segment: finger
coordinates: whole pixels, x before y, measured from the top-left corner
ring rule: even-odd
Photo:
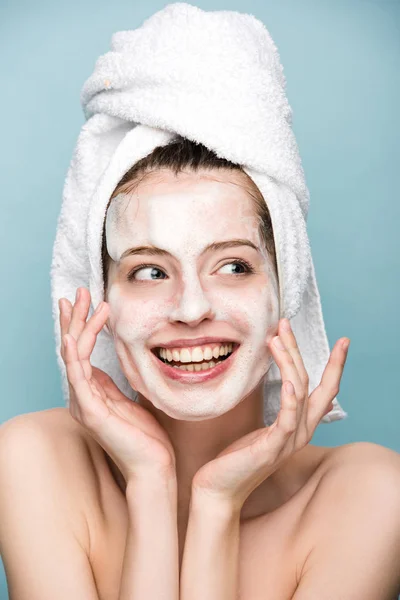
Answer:
[[[302,413],[303,405],[305,398],[309,394],[305,394],[305,390],[302,383],[293,358],[283,344],[282,340],[280,340],[284,348],[280,348],[276,346],[275,342],[279,336],[275,336],[271,341],[269,345],[275,361],[280,369],[282,382],[288,379],[294,385],[296,397],[300,401],[297,407],[298,413],[298,419],[300,419]]]
[[[124,396],[123,394],[116,385],[112,379],[107,373],[96,367],[92,365],[92,370],[93,376],[99,383],[105,391],[108,397],[117,396]]]
[[[65,298],[60,298],[58,302],[59,310],[59,316],[61,340],[68,331],[70,321],[72,312],[72,306],[70,302]],[[61,346],[61,354],[63,355],[64,351],[62,343]]]
[[[279,335],[288,351],[293,359],[300,378],[304,386],[308,390],[308,375],[306,370],[304,364],[295,336],[288,319],[281,319],[279,325]]]
[[[265,461],[271,459],[275,460],[287,447],[291,449],[290,443],[298,427],[298,401],[294,392],[294,386],[292,386],[293,393],[289,392],[286,386],[289,382],[285,380],[282,385],[281,392],[281,406],[276,419],[266,432],[265,436],[262,436],[253,443],[252,453]]]
[[[78,403],[78,408],[85,413],[89,412],[93,412],[93,389],[85,374],[83,367],[79,358],[76,341],[70,334],[66,334],[63,339],[66,369],[67,373],[68,381],[74,392],[76,400]]]
[[[102,329],[108,317],[109,311],[109,305],[105,302],[100,302],[98,306],[93,314],[86,323],[84,328],[79,337],[77,344],[78,353],[81,361],[89,360],[96,342],[97,336]]]
[[[287,444],[290,439],[295,438],[299,425],[299,412],[298,408],[300,403],[299,399],[296,397],[294,385],[289,380],[285,380],[282,385],[281,394],[281,405],[282,407],[278,417],[277,427],[280,429]]]
[[[348,353],[348,349],[342,348],[342,342],[349,338],[342,338],[336,342],[331,353],[327,364],[322,375],[321,382],[310,395],[308,401],[308,412],[307,419],[308,425],[315,428],[325,414],[333,399],[339,393],[340,383]]]
[[[299,431],[302,431],[306,426],[308,398],[309,392],[309,378],[298,346],[297,341],[291,326],[289,319],[281,319],[279,323],[279,335],[292,358],[293,358],[299,377],[303,387],[303,402],[300,402],[299,407],[300,416],[299,419]]]
[[[113,380],[108,374],[94,366],[92,366],[92,376],[101,386],[104,390],[108,398],[109,398],[114,402],[125,402],[127,398],[118,387]],[[135,407],[139,404],[135,402],[130,401]]]
[[[326,410],[325,411],[324,415],[328,414],[332,409],[333,411],[334,405],[332,401],[328,406]]]
[[[71,334],[75,340],[78,340],[80,335],[85,327],[90,304],[90,293],[87,289],[83,287],[79,287],[76,292],[75,303],[72,310],[72,314],[68,331],[67,333]]]

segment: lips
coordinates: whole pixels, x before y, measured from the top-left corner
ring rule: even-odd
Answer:
[[[155,348],[151,351],[156,357],[159,360],[163,363],[172,366],[177,365],[192,364],[195,362],[197,362],[197,364],[201,364],[205,362],[210,362],[211,360],[220,362],[225,360],[228,359],[235,350],[235,346],[232,351],[232,352],[227,355],[220,356],[216,359],[217,358],[213,358],[209,360],[195,361],[187,363],[182,362],[173,360],[171,361],[166,360],[159,356],[157,352],[158,352],[159,348]],[[237,344],[236,347],[238,346]]]
[[[217,358],[203,359],[203,361],[188,361],[193,362],[200,364],[203,362],[210,362],[210,360],[219,361],[224,360],[230,356],[236,349],[240,344],[232,342],[229,342],[229,344],[232,344],[232,351],[227,355],[222,355]],[[173,365],[178,364],[188,364],[180,361],[174,361],[176,360],[170,361],[164,360],[160,355],[160,350],[165,346],[158,346],[151,349],[151,352],[160,360],[164,363]],[[228,342],[220,342],[220,345],[228,344]],[[172,348],[176,348],[175,346],[171,346]],[[194,346],[189,346],[192,347]]]
[[[227,371],[235,359],[237,351],[240,345],[236,344],[231,354],[223,359],[215,366],[203,371],[193,372],[180,369],[163,362],[163,360],[157,356],[154,348],[151,352],[156,365],[163,373],[165,375],[171,379],[185,383],[202,383],[215,378]]]
[[[161,342],[151,348],[152,351],[158,348],[182,348],[189,347],[200,346],[208,344],[220,344],[222,345],[231,343],[235,345],[239,345],[237,341],[232,339],[219,337],[220,338],[208,336],[189,340],[191,339],[180,339],[174,340],[167,342]]]

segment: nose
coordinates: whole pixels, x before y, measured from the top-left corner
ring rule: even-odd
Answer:
[[[173,310],[170,314],[170,320],[175,322],[180,321],[192,327],[196,327],[205,319],[212,319],[214,315],[211,304],[197,276],[185,278],[182,283],[182,292],[177,295]]]

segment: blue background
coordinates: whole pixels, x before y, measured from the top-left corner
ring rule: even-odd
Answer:
[[[192,2],[205,10],[236,10],[250,13],[263,21],[278,47],[287,80],[287,96],[292,107],[294,127],[311,196],[308,229],[330,347],[342,335],[352,339],[338,399],[349,416],[346,420],[318,427],[311,443],[330,447],[358,441],[371,441],[400,452],[399,421],[399,315],[400,217],[399,188],[400,2],[387,0],[243,0],[225,2]],[[0,422],[21,414],[64,405],[54,346],[49,275],[53,243],[66,172],[84,119],[79,100],[80,88],[92,72],[97,57],[108,51],[113,32],[137,28],[152,14],[169,2],[141,1],[70,0],[64,3],[52,0],[16,1],[10,4],[0,1],[0,39],[2,139],[1,152],[1,300],[2,339],[0,351],[1,400]],[[0,599],[8,598],[5,576],[0,573]]]

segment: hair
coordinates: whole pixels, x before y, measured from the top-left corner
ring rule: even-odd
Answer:
[[[115,188],[108,202],[105,214],[114,198],[121,193],[131,194],[145,177],[162,169],[169,169],[177,175],[181,172],[188,171],[196,172],[200,170],[213,170],[226,169],[238,172],[243,175],[246,190],[253,200],[256,215],[259,220],[259,233],[268,254],[271,258],[276,277],[278,278],[275,244],[271,219],[267,205],[259,189],[254,182],[240,166],[224,158],[218,157],[215,152],[200,143],[194,142],[177,134],[167,145],[157,147],[149,154],[134,164],[125,174]],[[104,296],[105,298],[108,284],[108,270],[111,259],[108,253],[106,243],[105,220],[104,218],[102,241],[102,265],[104,285]]]

